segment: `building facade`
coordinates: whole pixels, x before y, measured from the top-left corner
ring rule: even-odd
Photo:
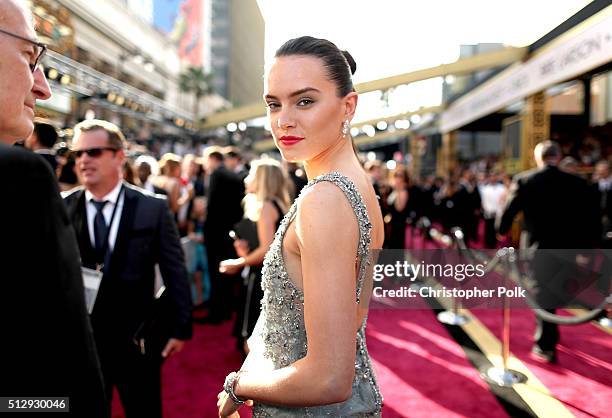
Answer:
[[[248,0],[211,0],[206,3],[209,11],[210,20],[206,20],[205,27],[210,28],[207,35],[209,40],[209,52],[205,54],[205,67],[210,68],[213,75],[215,91],[231,103],[234,107],[248,105],[262,100],[263,88],[265,23],[263,17],[256,1]]]
[[[32,0],[31,5],[39,34],[43,40],[49,44],[50,52],[43,63],[55,95],[51,100],[40,103],[42,116],[46,116],[62,127],[68,127],[85,118],[104,118],[116,123],[137,138],[145,138],[153,132],[180,134],[192,126],[191,97],[180,91],[178,82],[179,74],[184,68],[176,47],[166,35],[153,27],[150,21],[153,4],[151,0]],[[133,11],[138,6],[138,12]]]

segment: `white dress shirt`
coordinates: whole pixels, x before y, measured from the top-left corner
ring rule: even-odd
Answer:
[[[155,193],[154,185],[153,184],[149,178],[148,178],[142,187],[146,190],[152,193]]]
[[[108,202],[102,210],[107,226],[111,219],[115,206],[117,206],[117,209],[111,226],[110,224],[109,235],[109,251],[113,251],[121,217],[124,199],[124,192],[118,201],[120,189],[123,183],[119,181],[112,191],[99,200]],[[92,247],[95,248],[94,219],[97,213],[97,208],[92,202],[92,200],[96,200],[92,194],[92,193],[87,190],[85,191],[86,205],[86,209],[89,235]]]
[[[610,176],[604,179],[600,179],[598,182],[598,187],[600,192],[604,192],[608,191],[612,189],[612,176]]]
[[[506,187],[500,183],[494,184],[485,184],[479,187],[479,189],[481,196],[481,204],[486,218],[495,218],[499,216],[503,213],[504,202],[502,202],[502,197],[506,192]]]
[[[53,155],[57,155],[50,149],[46,148],[42,148],[40,149],[34,150],[35,153],[40,154]]]

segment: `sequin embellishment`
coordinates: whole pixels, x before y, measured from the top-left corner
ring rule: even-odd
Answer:
[[[295,216],[300,199],[301,193],[284,217],[268,252],[265,257],[262,272],[262,286],[264,293],[260,320],[264,325],[256,329],[264,346],[263,356],[274,364],[274,368],[282,368],[304,357],[307,351],[307,340],[304,319],[304,297],[302,291],[291,281],[286,270],[282,254],[282,246],[284,235]],[[382,399],[372,368],[365,340],[366,317],[356,336],[355,374],[352,396],[345,402],[329,405],[299,408],[280,407],[258,403],[253,408],[253,417],[318,417],[322,416],[349,417],[381,417]],[[361,290],[369,262],[368,253],[371,241],[371,225],[363,199],[356,187],[348,178],[337,172],[320,175],[308,183],[301,192],[317,183],[325,181],[333,183],[343,191],[355,213],[359,227],[359,240],[357,258],[359,268],[357,282],[356,303],[360,302]]]

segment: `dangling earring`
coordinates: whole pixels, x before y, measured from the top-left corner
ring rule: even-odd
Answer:
[[[347,118],[343,123],[342,134],[342,135],[344,139],[347,135],[349,130],[349,122]]]

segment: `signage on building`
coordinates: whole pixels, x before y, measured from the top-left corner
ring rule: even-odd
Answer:
[[[186,63],[192,66],[201,66],[203,63],[203,0],[154,0],[153,11],[153,23],[156,28],[167,34],[172,41],[178,48],[180,58]]]
[[[523,117],[521,141],[521,159],[522,169],[525,170],[536,167],[536,163],[532,151],[536,145],[541,142],[550,139],[550,110],[547,105],[546,96],[544,92],[540,92],[531,96],[527,99],[525,113]]]
[[[48,44],[51,49],[69,57],[73,57],[74,43],[74,30],[72,25],[70,12],[64,7],[54,1],[46,0],[34,0],[32,4],[32,8],[35,27],[39,37]]]
[[[495,112],[521,99],[525,98],[550,86],[578,76],[588,71],[612,61],[612,5],[592,18],[596,22],[591,21],[575,31],[568,33],[553,41],[550,47],[524,63],[512,66],[498,76],[453,103],[441,116],[441,132],[450,132],[482,117]]]

